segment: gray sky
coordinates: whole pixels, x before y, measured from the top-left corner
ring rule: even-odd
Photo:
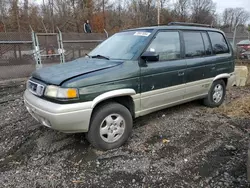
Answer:
[[[234,8],[239,7],[244,8],[248,11],[250,12],[250,0],[213,0],[217,5],[217,9],[218,13],[222,13],[225,8]]]
[[[217,5],[217,11],[218,13],[222,13],[225,8],[232,8],[241,7],[246,9],[246,10],[250,12],[250,0],[213,0]],[[42,3],[42,0],[33,0],[33,2]],[[170,0],[173,2],[176,0]]]

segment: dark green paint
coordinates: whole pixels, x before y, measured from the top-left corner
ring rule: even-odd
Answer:
[[[138,52],[131,61],[107,60],[101,59],[81,58],[68,63],[44,68],[33,73],[33,80],[47,84],[59,85],[62,87],[74,87],[78,88],[80,94],[79,99],[70,100],[66,101],[46,98],[46,100],[61,103],[68,103],[90,101],[96,97],[106,92],[119,89],[132,88],[138,93],[146,92],[187,83],[215,77],[217,75],[224,73],[230,73],[234,72],[234,61],[232,53],[220,55],[214,55],[189,59],[184,57],[185,48],[184,47],[182,32],[180,32],[181,44],[181,59],[177,60],[156,62],[146,62],[140,58],[141,55],[159,31],[173,30],[178,31],[186,30],[209,31],[221,31],[211,28],[190,27],[182,26],[161,26],[157,27],[134,29],[132,30],[149,29],[154,29],[154,30],[147,40],[147,44],[143,48],[138,50]]]
[[[32,77],[34,77],[39,80],[41,80],[47,83],[47,84],[60,85],[67,80],[76,77],[93,72],[102,70],[114,67],[119,65],[122,64],[122,61],[110,61],[102,59],[79,58],[71,62],[56,65],[47,67],[45,67],[36,71],[32,74]]]
[[[186,66],[186,61],[184,60],[176,60],[172,61],[168,61],[154,62],[149,62],[145,64],[147,66],[142,66],[141,69],[141,91],[144,92],[151,91],[164,88],[182,84],[184,84],[184,78]]]
[[[140,91],[140,68],[137,62],[135,61],[127,61],[117,66],[107,69],[80,76],[63,83],[62,87],[78,87],[81,96],[80,97],[80,101],[88,101],[92,100],[99,95],[106,92],[119,89],[125,89],[129,88],[134,89],[138,94]]]
[[[136,78],[132,78],[123,80],[114,81],[98,85],[90,86],[81,88],[79,91],[80,91],[80,100],[83,101],[91,101],[95,99],[98,96],[104,93],[115,90],[121,89],[125,89],[129,88],[133,89],[138,92],[139,90],[138,85],[139,87],[140,82],[139,77],[134,77]]]
[[[209,78],[215,77],[215,71],[214,67],[216,62],[214,62],[215,58],[214,56],[210,56],[208,57],[202,57],[198,58],[186,59],[187,67],[185,74],[185,82],[187,83],[196,81]]]

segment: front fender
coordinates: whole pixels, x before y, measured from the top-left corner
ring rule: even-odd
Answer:
[[[104,93],[95,98],[92,103],[92,108],[93,108],[98,104],[101,102],[106,100],[109,99],[117,97],[126,96],[131,96],[136,94],[136,91],[133,89],[117,89],[119,90],[115,90]]]

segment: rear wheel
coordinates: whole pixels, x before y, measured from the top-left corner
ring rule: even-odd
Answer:
[[[95,147],[99,149],[106,150],[115,148],[119,147],[125,143],[130,135],[130,134],[132,130],[132,123],[133,125],[132,117],[130,112],[127,108],[120,104],[116,103],[108,103],[100,106],[95,110],[93,114],[89,131],[87,134],[87,138],[91,144]]]
[[[212,108],[217,107],[218,107],[223,103],[225,96],[226,92],[226,88],[225,83],[223,80],[218,80],[214,82],[211,87],[207,97],[203,100],[204,105],[205,105]]]

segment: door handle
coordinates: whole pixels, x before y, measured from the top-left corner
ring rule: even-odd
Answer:
[[[215,66],[214,65],[211,69],[211,70],[215,70]]]
[[[178,72],[178,76],[184,76],[184,72]]]

